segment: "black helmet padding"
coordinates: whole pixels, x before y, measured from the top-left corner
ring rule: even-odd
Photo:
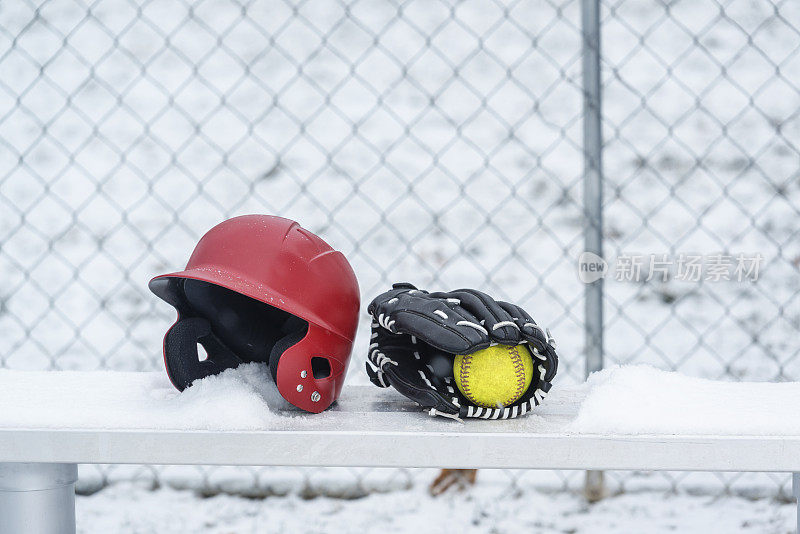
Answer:
[[[190,279],[170,280],[172,287],[171,296],[179,315],[178,320],[167,333],[164,339],[165,366],[171,380],[178,390],[183,390],[195,380],[232,368],[246,362],[262,362],[274,365],[277,357],[304,337],[308,329],[307,322],[279,309],[223,287],[206,282]],[[200,361],[197,344],[202,345],[208,355],[207,359]]]

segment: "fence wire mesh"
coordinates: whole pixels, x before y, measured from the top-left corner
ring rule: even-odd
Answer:
[[[194,2],[54,0],[3,4],[0,17],[0,366],[19,369],[161,369],[160,344],[173,312],[146,291],[150,276],[183,266],[196,240],[218,221],[236,214],[266,212],[294,218],[344,252],[354,265],[365,301],[397,280],[411,280],[424,287],[474,286],[524,305],[556,334],[562,355],[561,384],[583,380],[583,290],[574,265],[584,243],[580,2],[574,1],[211,1]],[[798,245],[800,105],[800,5],[735,0],[722,2],[601,3],[606,257],[610,259],[637,254],[761,254],[764,258],[758,282],[682,282],[674,276],[637,281],[606,279],[606,364],[641,362],[700,376],[738,380],[791,380],[800,376]],[[258,495],[293,491],[352,495],[406,486],[429,474],[422,470],[105,466],[81,472],[85,491],[120,478]],[[633,491],[645,487],[790,493],[784,476],[670,473],[610,473],[611,490]],[[483,474],[483,483],[574,488],[582,483],[579,473],[504,471]],[[366,321],[361,326],[348,382],[365,383],[361,368],[366,347]]]

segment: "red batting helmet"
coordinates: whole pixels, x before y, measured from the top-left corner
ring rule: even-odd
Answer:
[[[152,292],[176,308],[179,317],[165,335],[163,346],[166,369],[172,383],[181,391],[194,381],[244,362],[267,362],[280,394],[292,404],[307,411],[317,413],[328,407],[340,395],[356,331],[359,306],[359,289],[351,266],[342,254],[294,221],[274,216],[250,215],[229,219],[214,227],[201,238],[183,271],[154,277],[148,285]],[[198,355],[198,342],[209,356],[203,361]]]

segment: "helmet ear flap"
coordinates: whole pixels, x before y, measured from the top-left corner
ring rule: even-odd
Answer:
[[[269,361],[269,369],[274,382],[277,384],[277,369],[280,358],[287,349],[297,343],[305,337],[308,331],[308,323],[305,321],[294,316],[290,316],[281,328],[286,335],[275,342],[270,352]]]
[[[165,364],[169,378],[175,387],[182,391],[194,381],[220,372],[229,368],[235,368],[243,361],[226,347],[212,331],[208,320],[201,317],[192,317],[178,320],[165,335],[163,344]],[[197,344],[202,345],[208,356],[205,360],[200,361]]]

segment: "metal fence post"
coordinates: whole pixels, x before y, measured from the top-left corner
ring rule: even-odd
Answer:
[[[582,28],[582,70],[584,101],[584,159],[585,163],[584,190],[585,250],[602,257],[602,148],[600,54],[600,11],[599,0],[581,0]],[[586,375],[603,368],[603,278],[586,285],[585,294],[585,333]],[[604,491],[602,471],[588,471],[585,478],[584,491],[586,498],[592,502],[602,498]]]

